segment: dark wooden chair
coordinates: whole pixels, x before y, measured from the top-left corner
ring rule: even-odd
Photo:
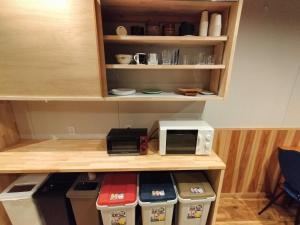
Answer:
[[[281,172],[285,180],[282,191],[272,197],[270,201],[259,213],[259,215],[263,213],[266,210],[279,199],[282,195],[286,194],[288,195],[297,202],[298,206],[297,213],[295,221],[295,225],[300,225],[300,152],[296,150],[279,148],[279,152],[278,155]]]

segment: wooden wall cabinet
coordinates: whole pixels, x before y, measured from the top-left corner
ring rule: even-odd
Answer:
[[[105,100],[112,101],[193,101],[222,100],[228,91],[239,24],[243,0],[231,1],[221,1],[155,0],[144,1],[140,0],[102,0],[103,37],[105,56],[105,71],[103,75],[103,91]],[[211,14],[219,12],[222,16],[222,35],[217,37],[211,36],[204,37],[198,36],[198,31],[201,15],[205,9]],[[147,53],[157,53],[160,65],[131,65],[118,64],[115,58],[115,54],[128,54],[133,55],[140,52]],[[162,65],[162,54],[163,50],[176,51],[180,49],[179,63],[175,65]],[[178,88],[198,88],[211,91],[214,95],[183,96],[177,93]],[[179,27],[182,22],[189,22],[194,24],[195,29],[194,36],[179,36]],[[136,89],[137,93],[133,95],[123,96],[116,96],[111,94],[111,90],[115,88],[129,88]],[[161,29],[160,35],[155,36],[147,34],[147,23],[159,25]],[[162,31],[165,24],[173,24],[177,33],[173,36],[164,36]],[[131,28],[136,25],[144,27],[145,35],[131,35]],[[197,60],[201,54],[214,58],[214,63],[204,63]],[[121,25],[127,28],[127,35],[116,35],[116,28]],[[144,89],[158,89],[164,92],[160,94],[144,94]],[[187,64],[183,59],[186,55],[190,60]]]
[[[232,68],[234,52],[243,0],[235,1],[224,1],[152,0],[147,1],[125,0],[25,0],[2,0],[0,14],[0,100],[88,100],[125,101],[193,101],[222,100],[227,93]],[[184,21],[192,22],[199,28],[200,16],[203,10],[207,10],[211,13],[217,12],[222,14],[223,25],[221,37],[153,36],[117,36],[114,29],[119,25],[127,26],[129,32],[131,26],[137,24],[147,24],[149,21],[162,24],[169,23],[179,24]],[[198,53],[204,50],[211,53],[215,59],[214,65],[134,65],[121,65],[116,63],[115,54],[123,53],[132,54],[139,52],[155,52],[159,54],[166,48],[187,48]],[[176,93],[177,88],[199,88],[212,91],[215,95],[199,95],[195,97],[183,96]],[[139,93],[129,96],[114,96],[109,93],[114,88],[135,88]],[[162,95],[144,95],[142,89],[162,89]]]
[[[0,11],[0,100],[94,100],[101,99],[101,85],[99,60],[98,41],[95,4],[94,0],[2,0]]]

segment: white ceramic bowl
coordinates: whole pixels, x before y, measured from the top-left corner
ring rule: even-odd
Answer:
[[[120,96],[132,95],[136,93],[136,90],[134,89],[120,88],[118,89],[112,89],[111,92],[112,94]]]
[[[121,64],[130,64],[132,61],[133,57],[132,55],[122,54],[118,54],[116,55],[115,55],[117,62]]]

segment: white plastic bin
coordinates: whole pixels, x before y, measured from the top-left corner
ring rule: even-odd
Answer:
[[[33,195],[43,183],[47,179],[48,175],[46,174],[35,175],[30,173],[29,175],[25,175],[19,178],[6,188],[0,195],[0,200],[3,204],[4,207],[13,225],[43,225],[44,223],[41,217],[32,197]]]
[[[173,174],[176,185],[177,186],[179,203],[177,207],[176,225],[206,225],[207,219],[209,213],[211,202],[215,201],[215,194],[212,188],[202,172],[177,172]]]
[[[139,201],[139,205],[142,207],[142,217],[143,225],[171,225],[173,216],[174,206],[177,202],[177,200],[170,200],[172,201],[158,202],[160,203],[143,202]]]
[[[142,209],[142,217],[143,225],[171,225],[173,216],[174,206],[177,202],[176,188],[172,180],[170,173],[163,172],[147,173],[140,173],[139,190],[139,204]]]
[[[101,211],[102,219],[104,225],[135,225],[135,211],[138,200],[138,185],[137,174],[133,173],[113,173],[105,175],[98,198],[96,204],[97,209]]]
[[[120,206],[107,206],[105,207],[97,206],[97,209],[101,210],[102,219],[104,225],[128,225],[130,224],[135,225],[135,210],[137,205],[137,201],[131,204],[127,204]]]

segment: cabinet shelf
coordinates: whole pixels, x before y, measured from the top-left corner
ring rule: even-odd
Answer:
[[[128,35],[124,36],[118,35],[105,35],[103,40],[107,43],[131,44],[145,44],[166,45],[216,45],[227,41],[227,36],[215,37],[211,37],[189,36],[142,36]]]
[[[200,95],[200,94],[196,96],[186,96],[178,94],[171,92],[164,92],[160,94],[145,94],[141,93],[137,93],[132,95],[124,96],[108,95],[110,96],[106,97],[105,98],[106,101],[197,101],[218,100],[222,100],[222,97],[215,95]]]
[[[207,70],[214,69],[225,69],[225,65],[133,65],[135,64],[130,65],[124,64],[106,64],[106,69],[147,69],[156,70],[154,69],[161,70],[166,69],[171,70],[169,69],[186,70],[196,70],[209,69]]]
[[[0,173],[20,173],[63,172],[109,172],[132,171],[150,171],[173,170],[208,170],[225,169],[225,164],[214,152],[209,156],[181,155],[174,155],[160,156],[158,153],[158,143],[154,141],[150,142],[147,155],[129,156],[109,156],[106,151],[106,147],[105,140],[57,140],[35,141],[22,141],[16,146],[0,152]]]
[[[103,75],[104,84],[102,90],[105,96],[103,97],[105,101],[196,101],[223,100],[228,90],[232,68],[233,56],[243,0],[226,0],[196,1],[192,0],[148,1],[118,0],[102,0],[102,5],[103,33],[107,35],[100,36],[101,42],[104,46],[105,61],[103,62],[105,69]],[[116,26],[123,25],[129,30],[134,25],[142,26],[147,29],[147,24],[150,20],[154,24],[176,24],[176,33],[183,21],[194,24],[194,27],[198,30],[202,10],[207,10],[210,15],[217,12],[222,16],[222,36],[217,37],[209,36],[205,37],[199,36],[162,36],[163,27],[156,36],[144,35],[117,35],[115,33]],[[210,65],[130,65],[118,64],[115,60],[115,54],[133,54],[137,52],[161,52],[165,49],[175,49],[180,48],[180,55],[195,56],[195,52],[203,52],[203,54],[213,56],[216,64]],[[142,90],[146,87],[154,87],[166,91],[171,91],[175,90],[179,87],[190,87],[192,83],[196,87],[204,87],[218,95],[208,96],[199,95],[194,97],[177,95],[173,93],[167,93],[156,95],[146,95],[139,93],[128,96],[114,96],[106,94],[114,87],[134,88],[137,90]],[[161,72],[166,76],[160,77]]]
[[[143,14],[141,15],[150,14],[154,20],[156,15],[161,15],[161,13],[168,14],[177,14],[181,15],[192,14],[197,14],[203,10],[216,11],[223,11],[227,9],[235,3],[237,2],[237,0],[229,1],[193,1],[189,0],[161,1],[144,1],[138,0],[140,1],[126,0],[101,0],[102,6],[105,12],[112,12],[117,15],[119,14],[121,15],[128,14],[133,12]],[[110,20],[114,20],[114,17],[109,17]]]

